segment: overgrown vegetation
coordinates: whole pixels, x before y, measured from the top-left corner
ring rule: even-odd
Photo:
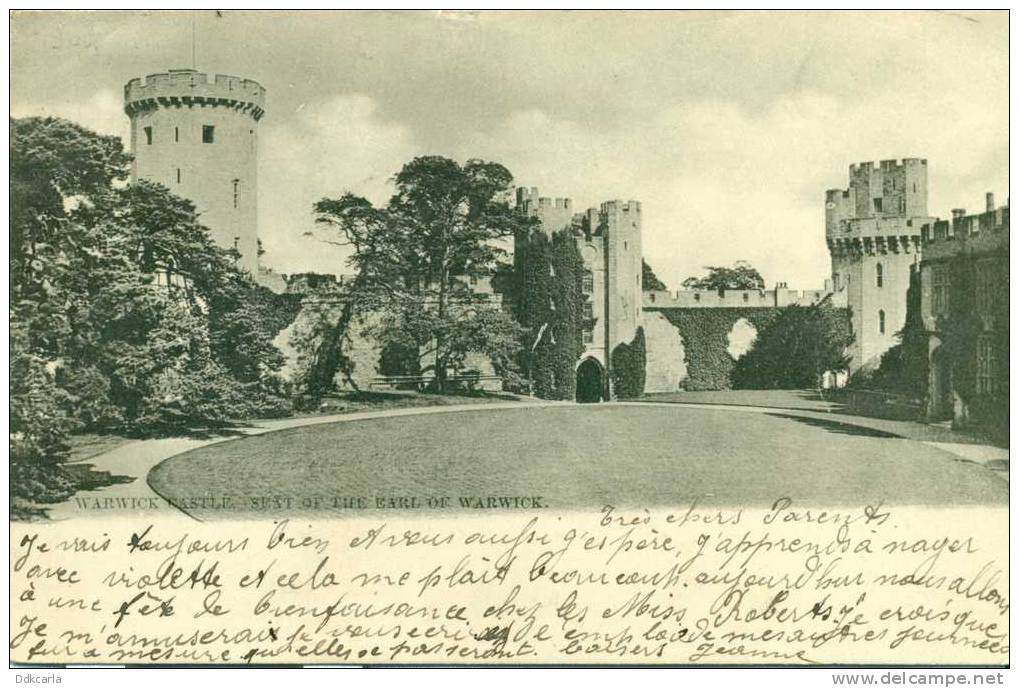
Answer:
[[[907,307],[904,326],[896,335],[898,343],[883,354],[878,367],[872,371],[862,371],[850,379],[850,387],[871,389],[909,397],[921,401],[926,397],[928,384],[928,336],[922,323],[920,274],[915,268],[911,273],[906,297]]]
[[[773,319],[758,331],[758,335],[751,349],[734,364],[731,375],[732,387],[740,389],[795,389],[820,387],[823,374],[827,371],[844,370],[848,364],[847,348],[853,339],[846,309],[834,308],[823,302],[807,306],[792,305],[779,309]]]
[[[126,185],[129,160],[118,137],[102,136],[63,119],[27,118],[10,120],[11,277],[10,452],[13,496],[45,499],[70,489],[66,472],[54,468],[66,458],[68,434],[87,430],[146,435],[225,425],[230,418],[286,414],[290,410],[286,387],[277,374],[283,360],[271,341],[295,311],[293,305],[261,288],[235,266],[236,255],[218,248],[199,222],[192,204],[149,182]]]
[[[614,348],[611,355],[612,365],[613,389],[617,398],[622,399],[633,399],[643,396],[646,378],[646,347],[644,331],[642,327],[638,327],[632,340],[628,343],[621,343]]]
[[[728,336],[734,324],[742,318],[751,323],[758,332],[764,330],[777,315],[777,309],[769,308],[699,308],[695,309],[664,309],[660,311],[670,323],[678,329],[682,336],[688,376],[681,383],[682,388],[690,391],[731,389],[731,379],[735,362],[728,352]]]
[[[583,322],[583,304],[586,297],[582,292],[583,264],[572,234],[565,230],[555,233],[551,239],[539,228],[529,228],[518,232],[514,256],[515,278],[512,297],[516,319],[526,328],[520,351],[521,368],[533,384],[533,394],[544,399],[573,400],[576,393],[575,365],[584,348],[582,340],[582,328],[593,324]]]
[[[1008,396],[1009,326],[1008,261],[1007,248],[1001,248],[990,262],[983,255],[978,269],[977,259],[971,254],[961,254],[950,261],[951,294],[948,316],[940,318],[936,329],[941,333],[945,356],[951,363],[952,388],[964,404],[968,417],[961,419],[963,424],[980,427],[998,437],[1008,438]],[[978,347],[981,341],[985,343],[993,360],[990,390],[981,391],[978,382]],[[977,304],[977,269],[994,272],[987,281],[998,287],[989,291],[986,303]]]

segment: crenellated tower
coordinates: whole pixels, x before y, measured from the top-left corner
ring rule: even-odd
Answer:
[[[573,233],[585,270],[583,284],[591,327],[583,333],[585,350],[577,364],[579,380],[582,369],[599,370],[604,399],[614,395],[610,387],[611,354],[616,345],[631,343],[640,323],[642,308],[642,241],[641,204],[636,201],[606,201],[598,207],[575,213],[571,199],[541,197],[536,188],[522,188],[517,189],[517,207],[525,213],[540,220],[541,229],[549,235],[564,229]]]
[[[876,165],[870,161],[849,166],[849,188],[827,190],[825,200],[826,239],[832,262],[832,284],[836,292],[844,292],[851,314],[854,339],[851,349],[850,372],[878,365],[882,354],[896,344],[896,335],[905,323],[906,301],[911,266],[919,263],[921,248],[920,234],[922,226],[932,221],[927,212],[927,159],[907,158],[902,160],[885,160]]]
[[[241,252],[240,265],[255,277],[258,271],[257,184],[258,124],[265,112],[265,89],[255,81],[232,76],[206,74],[190,69],[179,69],[131,80],[124,87],[125,112],[131,120],[132,180],[145,179],[161,184],[173,192],[194,202],[202,222],[220,246]]]

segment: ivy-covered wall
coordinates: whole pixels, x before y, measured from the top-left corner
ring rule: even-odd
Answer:
[[[730,377],[735,361],[729,353],[730,343],[729,335],[736,323],[742,319],[748,322],[760,333],[777,315],[778,308],[666,308],[662,309],[645,309],[645,319],[660,314],[677,330],[682,340],[682,348],[677,350],[677,354],[685,356],[686,377],[679,382],[679,387],[689,391],[731,389]],[[649,358],[655,355],[656,340],[648,340]]]
[[[683,390],[720,390],[732,388],[732,375],[738,356],[747,353],[748,335],[755,330],[758,336],[774,322],[783,309],[773,307],[709,308],[668,308],[644,309],[644,322],[655,326],[647,328],[648,392]],[[848,310],[834,309],[847,318]],[[674,328],[675,336],[664,329],[670,326]],[[670,386],[674,389],[662,389],[663,382]]]
[[[1009,296],[1008,289],[1009,267],[1007,246],[986,254],[963,254],[950,259],[951,289],[948,317],[939,318],[937,325],[950,366],[952,391],[961,403],[961,408],[956,408],[954,423],[960,427],[981,427],[1006,439],[1008,435],[1009,407]],[[989,346],[989,357],[993,359],[991,389],[981,393],[978,382],[980,356],[978,350],[981,340]],[[987,303],[979,304],[977,296],[978,271],[983,272],[982,278],[999,288],[988,290]]]
[[[535,229],[528,234],[516,236],[514,256],[516,280],[511,298],[516,319],[528,330],[522,343],[520,368],[533,382],[533,394],[544,399],[573,400],[576,392],[575,364],[583,350],[582,333],[583,304],[585,297],[582,291],[583,263],[573,235],[565,231],[556,232],[550,239],[541,229]]]

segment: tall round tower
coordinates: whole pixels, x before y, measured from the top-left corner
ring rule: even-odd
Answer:
[[[257,125],[264,113],[265,89],[255,81],[224,75],[208,75],[188,68],[130,80],[125,87],[125,111],[131,121],[131,149],[134,155],[131,180],[143,179],[162,184],[173,192],[194,202],[202,223],[209,228],[214,239],[224,248],[236,248],[241,254],[239,264],[253,275],[257,275],[258,258],[257,203]]]

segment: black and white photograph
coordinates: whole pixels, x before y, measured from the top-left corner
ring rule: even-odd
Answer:
[[[911,684],[929,668],[957,667],[972,684],[996,684],[1009,664],[1009,10],[785,11],[481,10],[20,10],[9,12],[9,350],[10,664],[20,676],[58,676],[70,666],[517,666],[826,667],[836,685],[859,673],[878,684],[907,666]]]

